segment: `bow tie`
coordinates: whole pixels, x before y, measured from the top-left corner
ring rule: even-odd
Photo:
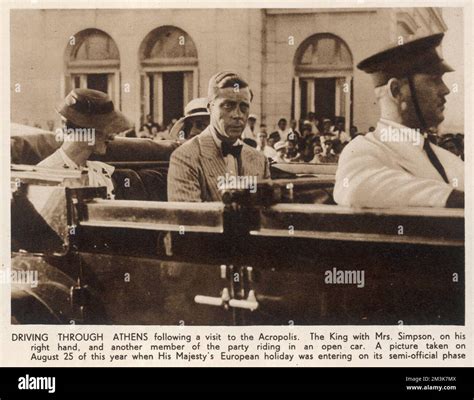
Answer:
[[[236,159],[240,156],[243,145],[238,145],[234,146],[232,143],[226,142],[222,142],[222,152],[224,157],[225,157],[230,154],[232,154]]]

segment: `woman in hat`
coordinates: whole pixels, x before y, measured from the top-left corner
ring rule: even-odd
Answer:
[[[114,109],[114,104],[107,94],[96,90],[88,89],[73,89],[56,111],[62,116],[64,126],[57,133],[56,138],[63,141],[61,147],[54,153],[39,163],[37,166],[51,168],[63,168],[79,170],[87,169],[88,175],[88,185],[93,186],[103,186],[107,187],[108,198],[114,199],[114,189],[111,177],[115,167],[99,161],[88,161],[92,154],[104,155],[109,142],[113,140],[115,135],[131,128],[131,124],[121,112]]]

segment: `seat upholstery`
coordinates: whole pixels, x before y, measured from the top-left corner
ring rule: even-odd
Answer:
[[[112,179],[114,184],[115,198],[118,200],[128,199],[129,200],[148,200],[148,196],[147,191],[144,184],[139,175],[136,171],[127,168],[121,169],[116,168],[112,175]]]
[[[167,169],[162,166],[154,168],[149,166],[145,167],[135,167],[135,166],[116,167],[112,178],[114,185],[116,199],[142,200],[167,201]],[[169,161],[171,154],[178,145],[175,141],[164,140],[157,142],[147,139],[117,137],[114,141],[110,142],[105,155],[99,156],[94,155],[91,159],[107,162],[117,162],[142,161],[146,162],[163,161]],[[50,155],[60,147],[61,143],[57,142],[54,134],[22,126],[17,124],[13,124],[11,139],[11,160],[13,164],[35,165]]]
[[[167,169],[141,169],[136,171],[141,179],[147,192],[148,200],[153,201],[167,201]]]

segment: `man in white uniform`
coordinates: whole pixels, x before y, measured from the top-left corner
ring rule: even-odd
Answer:
[[[464,207],[464,162],[453,154],[431,143],[426,139],[429,128],[436,127],[443,121],[445,97],[450,91],[442,80],[442,74],[453,71],[443,60],[436,51],[442,40],[444,34],[440,33],[409,42],[373,55],[358,64],[358,68],[372,75],[376,87],[375,91],[381,110],[381,117],[375,131],[363,136],[358,136],[347,145],[341,155],[336,175],[334,194],[335,201],[341,205],[357,207]]]

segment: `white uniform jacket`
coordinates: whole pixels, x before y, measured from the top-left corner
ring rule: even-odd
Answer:
[[[423,148],[424,138],[414,130],[388,120],[381,119],[378,124],[376,130],[363,136],[358,136],[345,147],[340,157],[336,175],[334,198],[337,203],[344,206],[381,208],[388,207],[445,207],[448,198],[453,189],[464,191],[464,162],[458,157],[444,149],[433,144],[431,146],[444,168],[450,184],[445,183],[442,177],[432,164]]]

